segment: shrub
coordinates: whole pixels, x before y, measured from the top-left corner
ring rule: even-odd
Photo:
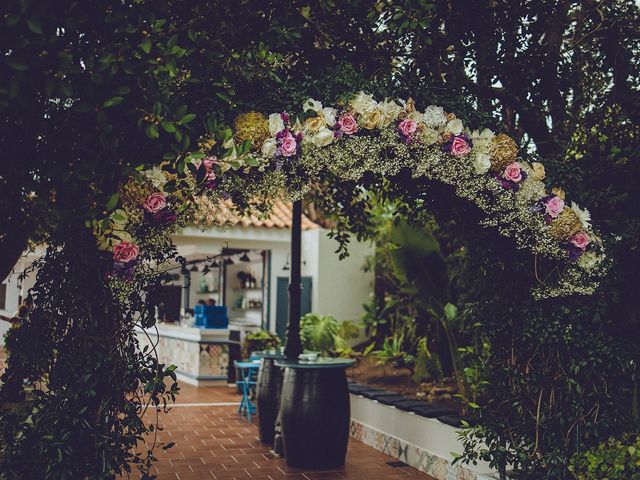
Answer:
[[[640,478],[640,437],[633,435],[624,435],[621,439],[611,437],[594,448],[577,454],[571,460],[569,470],[577,480],[627,480]]]
[[[346,341],[355,338],[359,335],[360,328],[352,322],[348,321],[341,322],[329,315],[321,315],[313,313],[309,313],[302,317],[301,322],[301,337],[304,349],[319,352],[324,355],[347,355],[351,350]]]
[[[247,334],[243,346],[243,357],[248,358],[252,352],[264,350],[277,349],[280,345],[280,338],[275,334],[265,330],[259,330],[259,331]]]

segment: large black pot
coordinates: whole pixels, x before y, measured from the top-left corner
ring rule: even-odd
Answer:
[[[318,365],[276,361],[276,365],[285,366],[280,406],[280,418],[286,464],[292,467],[311,469],[330,469],[344,465],[349,436],[350,406],[345,367],[352,365],[352,361],[337,360]]]
[[[262,358],[257,383],[257,403],[260,441],[267,444],[273,444],[274,440],[274,430],[279,408],[280,397],[282,385],[282,372],[281,368],[275,366],[275,359],[281,357],[276,355],[264,355]]]

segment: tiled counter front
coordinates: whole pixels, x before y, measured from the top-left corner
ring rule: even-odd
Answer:
[[[158,325],[158,332],[157,336],[155,329],[144,332],[140,330],[138,336],[142,347],[152,342],[157,344],[156,348],[160,363],[173,364],[177,366],[176,374],[181,381],[199,386],[227,384],[229,359],[229,331],[225,329],[206,329],[190,328],[171,325]]]
[[[453,458],[450,452],[462,452],[462,446],[457,439],[457,429],[436,420],[409,413],[351,393],[351,415],[350,434],[353,438],[409,465],[439,480],[495,480],[487,464],[476,466],[474,471],[462,465],[452,465]]]

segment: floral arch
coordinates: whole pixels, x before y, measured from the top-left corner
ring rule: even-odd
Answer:
[[[300,114],[274,113],[267,116],[257,112],[239,114],[232,129],[226,129],[209,120],[207,124],[210,135],[199,142],[199,150],[175,163],[140,172],[112,199],[110,216],[93,225],[103,249],[113,251],[114,267],[111,277],[114,284],[130,292],[134,278],[148,278],[160,259],[167,260],[168,235],[191,220],[204,199],[219,200],[224,197],[245,198],[249,195],[299,197],[312,182],[328,172],[348,180],[358,181],[366,172],[389,178],[407,169],[413,178],[433,180],[451,186],[457,196],[477,206],[485,214],[481,224],[513,239],[517,247],[556,262],[558,274],[554,283],[540,282],[532,294],[539,298],[594,293],[606,268],[604,246],[601,238],[591,224],[589,211],[568,200],[560,188],[550,188],[543,163],[529,163],[519,157],[517,143],[507,135],[486,129],[470,130],[454,114],[445,112],[442,107],[431,105],[421,112],[411,99],[377,101],[370,95],[361,92],[342,105],[327,108],[314,99],[306,100]],[[209,210],[216,202],[206,201],[204,215],[210,223],[225,223]]]
[[[376,100],[362,92],[341,106],[327,107],[312,99],[305,102],[300,114],[275,113],[268,116],[254,112],[239,115],[232,130],[209,118],[205,121],[207,133],[187,157],[168,152],[164,163],[151,169],[140,166],[109,200],[104,218],[86,221],[98,242],[98,253],[89,229],[67,239],[63,249],[49,248],[43,261],[38,262],[38,283],[32,290],[36,307],[8,337],[9,361],[6,377],[19,391],[24,379],[67,378],[65,365],[77,366],[80,358],[92,372],[66,390],[50,382],[32,400],[45,419],[60,411],[60,399],[82,405],[88,402],[105,411],[91,452],[111,451],[116,458],[108,468],[120,472],[130,470],[129,462],[148,474],[156,439],[144,456],[131,449],[158,425],[145,425],[141,419],[149,408],[165,409],[178,392],[174,365],[161,364],[154,349],[140,349],[135,326],[144,333],[155,324],[155,308],[161,300],[164,274],[176,268],[187,270],[187,260],[179,257],[170,235],[192,222],[225,225],[224,210],[216,208],[223,199],[231,198],[235,205],[269,208],[269,201],[281,196],[295,201],[328,173],[357,184],[366,176],[412,178],[422,188],[421,178],[450,187],[456,196],[477,206],[482,213],[482,225],[512,239],[518,248],[552,260],[558,267],[554,282],[540,283],[532,293],[538,298],[594,293],[606,270],[604,243],[590,223],[589,212],[566,200],[564,192],[550,188],[542,163],[528,163],[518,156],[518,145],[509,137],[486,130],[469,130],[458,117],[432,105],[420,112],[412,100]],[[184,145],[186,140],[173,124],[158,122],[148,134],[156,137],[158,125]],[[20,421],[21,432],[43,427],[28,412]],[[86,388],[86,377],[101,387],[102,403],[95,402],[93,390]],[[60,283],[60,272],[73,272],[74,289]],[[43,443],[44,455],[60,455],[56,444]],[[59,306],[75,309],[80,301],[81,323]],[[180,123],[185,124],[196,119],[184,109]],[[24,450],[18,442],[12,452],[20,462]],[[81,295],[86,277],[93,287]],[[76,259],[75,251],[87,249],[87,256]],[[95,270],[86,268],[86,257],[97,266]]]

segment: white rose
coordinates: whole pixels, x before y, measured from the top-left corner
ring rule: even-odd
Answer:
[[[475,156],[474,163],[474,167],[477,174],[483,174],[488,172],[491,166],[490,155],[483,153],[477,152]]]
[[[336,108],[326,107],[324,108],[323,108],[318,112],[320,116],[322,116],[327,124],[331,127],[335,126],[337,113]]]
[[[438,106],[430,105],[425,111],[423,118],[424,123],[428,126],[436,128],[443,125],[447,122],[447,118],[443,108]]]
[[[319,147],[323,147],[328,145],[332,143],[334,139],[334,133],[329,129],[323,126],[315,135],[311,136],[310,140],[312,144]]]
[[[303,103],[303,112],[305,112],[309,110],[314,110],[312,111],[318,112],[323,108],[322,103],[311,98],[310,98]]]
[[[264,142],[261,148],[262,155],[266,157],[272,157],[275,155],[277,147],[276,144],[276,139],[274,138],[269,138],[264,141]]]
[[[378,106],[383,115],[383,122],[382,126],[386,127],[396,120],[398,116],[402,110],[402,107],[393,100],[388,100],[379,103]]]
[[[269,131],[272,136],[284,129],[285,127],[284,123],[280,114],[275,113],[269,115],[268,124],[269,122]]]
[[[350,105],[357,114],[363,114],[376,108],[377,104],[372,95],[366,94],[361,90],[349,103]]]
[[[495,135],[490,129],[486,128],[481,131],[477,130],[474,130],[471,135],[473,143],[474,150],[484,153],[490,153],[492,146],[492,140]]]
[[[455,135],[460,135],[462,132],[464,127],[463,126],[463,122],[459,119],[455,118],[457,119],[450,120],[447,124],[445,128],[445,131],[450,132]]]
[[[438,142],[440,136],[438,132],[431,128],[427,127],[422,130],[421,137],[424,144],[428,146],[432,145]]]

